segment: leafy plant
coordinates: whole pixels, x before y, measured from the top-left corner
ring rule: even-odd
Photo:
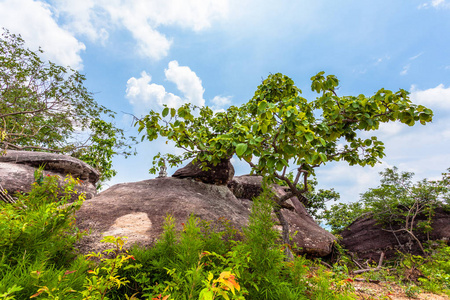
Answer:
[[[72,69],[59,66],[51,62],[45,62],[38,56],[44,51],[40,49],[34,52],[26,48],[24,40],[19,36],[11,33],[5,29],[0,39],[0,92],[2,96],[0,104],[0,146],[3,152],[8,149],[44,151],[67,154],[80,158],[99,170],[102,175],[101,180],[106,180],[115,175],[111,162],[112,157],[118,154],[129,155],[133,153],[131,146],[135,138],[126,138],[123,130],[102,119],[104,117],[112,119],[115,113],[97,103],[83,85],[85,76]]]
[[[65,184],[62,188],[58,187],[58,179],[54,176],[43,176],[41,183],[35,182],[29,194],[21,193],[16,194],[16,203],[8,203],[0,202],[0,275],[0,293],[9,297],[15,296],[20,299],[27,298],[36,292],[36,286],[46,281],[48,286],[57,284],[58,278],[64,276],[73,281],[75,285],[79,284],[79,275],[75,273],[63,274],[69,270],[82,270],[84,266],[74,259],[73,244],[84,234],[77,230],[74,224],[74,213],[81,205],[84,199],[84,194],[79,195],[76,201],[69,203],[75,193],[74,188],[79,181],[69,176],[65,179]],[[38,171],[35,179],[41,178],[42,172]],[[62,290],[66,283],[60,283]]]
[[[139,268],[139,265],[131,264],[127,264],[125,267],[125,262],[130,259],[135,260],[133,256],[128,254],[123,248],[125,241],[122,237],[107,236],[102,239],[101,242],[114,244],[114,248],[105,250],[101,252],[88,254],[87,259],[94,258],[100,260],[100,263],[91,270],[88,271],[88,275],[85,279],[84,288],[81,292],[84,299],[96,299],[105,300],[110,298],[107,295],[107,291],[118,288],[130,282],[125,278],[119,276],[119,271],[123,266],[125,270],[132,268]],[[129,298],[127,294],[127,299],[135,299],[133,295]],[[108,255],[112,255],[111,259]]]

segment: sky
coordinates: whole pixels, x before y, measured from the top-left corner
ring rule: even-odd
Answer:
[[[257,87],[269,74],[280,72],[292,78],[307,99],[314,100],[316,96],[310,89],[310,78],[321,71],[336,75],[340,82],[338,94],[342,96],[363,94],[370,96],[382,87],[396,91],[401,88],[409,91],[412,102],[430,107],[435,113],[433,122],[425,126],[418,124],[412,127],[395,123],[383,125],[378,131],[368,133],[379,137],[386,145],[386,155],[376,167],[350,167],[344,162],[330,163],[316,170],[320,188],[333,188],[340,193],[342,202],[358,201],[360,193],[379,184],[379,172],[386,168],[396,166],[402,171],[415,172],[417,181],[423,178],[438,179],[450,166],[450,0],[380,0],[376,1],[233,0],[0,0],[0,26],[22,36],[31,50],[44,49],[44,58],[64,66],[69,66],[86,75],[85,85],[97,102],[117,112],[116,124],[130,134],[138,135],[132,125],[132,115],[142,117],[150,110],[161,111],[164,104],[175,107],[188,102],[201,106],[205,105],[217,110],[244,103],[251,99]],[[116,157],[112,163],[119,174],[104,186],[156,177],[148,172],[153,156],[159,152],[180,153],[162,139],[137,145],[138,155],[127,159]],[[245,163],[233,158],[237,176],[250,171]],[[170,175],[176,169],[168,169]]]

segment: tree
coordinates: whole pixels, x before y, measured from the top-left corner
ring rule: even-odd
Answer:
[[[381,178],[379,187],[370,189],[361,195],[360,201],[346,204],[332,205],[330,209],[322,213],[321,217],[328,222],[334,233],[339,233],[361,216],[369,216],[377,221],[383,226],[384,230],[391,232],[395,234],[403,232],[407,233],[418,245],[423,252],[422,244],[417,237],[418,232],[426,233],[429,240],[429,234],[432,230],[432,219],[435,209],[439,207],[450,208],[450,181],[448,173],[444,173],[441,180],[431,180],[424,179],[415,183],[412,180],[414,173],[410,172],[399,172],[397,167],[387,168],[384,172],[380,172]],[[420,221],[417,220],[421,217]]]
[[[358,137],[358,132],[378,130],[380,123],[398,121],[411,126],[418,121],[422,124],[432,121],[432,111],[424,106],[412,104],[408,97],[408,92],[402,89],[397,92],[381,89],[370,98],[363,95],[353,96],[338,96],[336,92],[339,82],[333,74],[325,77],[323,71],[311,78],[312,82],[311,88],[320,95],[311,102],[301,96],[301,90],[296,87],[292,79],[280,73],[269,75],[256,90],[254,97],[240,107],[232,106],[224,112],[214,112],[208,107],[197,107],[187,104],[177,109],[165,107],[161,113],[153,111],[136,122],[139,132],[143,133],[142,139],[146,138],[151,141],[161,136],[175,142],[175,146],[186,151],[181,155],[155,155],[152,172],[156,172],[156,167],[163,165],[163,158],[172,166],[179,164],[182,160],[192,158],[205,162],[217,163],[234,155],[244,160],[251,166],[252,172],[262,176],[269,182],[281,179],[289,188],[289,192],[284,196],[275,200],[279,207],[290,198],[297,206],[299,201],[308,206],[310,201],[305,195],[308,190],[308,176],[313,175],[316,168],[327,163],[335,161],[344,161],[351,165],[373,165],[384,156],[384,145],[375,136],[365,139]],[[279,219],[284,229],[284,240],[287,244],[286,235],[287,226],[285,220]],[[296,171],[292,178],[286,175],[291,168]]]
[[[113,124],[102,119],[102,117],[113,118],[115,113],[97,103],[83,85],[85,78],[82,74],[72,69],[59,66],[51,62],[43,62],[39,56],[43,51],[39,49],[36,53],[24,47],[24,41],[20,36],[12,34],[5,28],[0,41],[0,146],[5,153],[8,149],[19,150],[46,151],[70,155],[82,159],[100,171],[102,175],[101,180],[109,179],[116,174],[111,165],[112,156],[118,154],[131,155],[131,147],[122,129],[116,128]]]

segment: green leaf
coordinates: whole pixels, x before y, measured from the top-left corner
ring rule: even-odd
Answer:
[[[307,132],[306,131],[305,136],[308,142],[312,142],[310,141],[314,140],[314,136],[312,132]]]
[[[259,102],[258,107],[258,112],[261,113],[265,111],[267,106],[267,101],[263,100],[264,101]]]
[[[320,159],[321,157],[322,162],[327,162],[327,156],[323,153],[319,153]]]
[[[248,145],[244,143],[241,143],[236,146],[236,153],[238,157],[240,157],[244,154],[248,147]]]
[[[275,164],[276,163],[276,159],[274,157],[270,157],[267,162],[266,165],[268,168],[272,168]]]
[[[169,108],[167,107],[165,107],[162,112],[162,117],[166,117],[167,116],[169,112]]]
[[[290,155],[294,155],[296,152],[296,148],[290,145],[286,145],[284,148],[284,151]]]
[[[267,124],[263,124],[261,125],[260,126],[261,131],[263,134],[267,133],[268,129]]]

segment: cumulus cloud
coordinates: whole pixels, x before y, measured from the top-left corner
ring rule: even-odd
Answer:
[[[127,82],[126,97],[133,106],[136,113],[147,113],[148,110],[161,108],[165,104],[171,107],[179,107],[183,102],[180,97],[166,91],[164,86],[153,83],[151,83],[151,76],[144,71],[143,71],[140,78],[131,77]]]
[[[108,36],[109,31],[122,28],[128,30],[136,41],[137,45],[137,50],[141,55],[156,60],[166,57],[173,41],[158,30],[162,26],[175,26],[199,31],[211,26],[213,21],[225,18],[228,14],[228,0],[157,0],[153,1],[143,0],[128,1],[120,0],[87,0],[83,1],[61,0],[53,0],[54,5],[67,20],[66,27],[71,29],[78,34],[83,34],[94,40],[104,41]]]
[[[184,104],[189,103],[201,107],[205,105],[204,90],[201,79],[187,66],[180,66],[176,60],[169,62],[168,67],[164,72],[166,80],[174,84],[181,95],[176,95],[167,91],[163,85],[152,83],[152,77],[144,71],[141,73],[139,78],[132,77],[127,81],[126,96],[130,103],[133,107],[136,114],[140,114],[147,113],[150,109],[158,111],[165,105],[170,107],[177,108]],[[216,111],[231,103],[231,97],[223,96],[215,96],[210,102],[213,104],[212,109]]]
[[[378,130],[379,133],[384,136],[393,136],[398,134],[401,133],[401,132],[405,125],[399,122],[390,122],[388,123],[381,123]]]
[[[420,90],[414,85],[411,86],[411,93],[410,98],[414,103],[418,103],[431,108],[432,109],[441,109],[450,110],[450,87],[446,88],[443,84],[440,84],[434,88],[432,88],[425,90]]]
[[[186,66],[179,66],[178,61],[171,61],[168,66],[168,69],[165,70],[166,79],[176,84],[177,88],[185,97],[186,101],[197,106],[204,106],[205,102],[203,98],[204,88],[203,88],[201,79],[190,68]]]
[[[82,60],[79,54],[85,49],[85,45],[77,40],[70,32],[62,28],[56,23],[54,13],[49,5],[39,1],[27,0],[5,0],[0,2],[0,27],[8,28],[12,33],[21,34],[30,49],[38,49],[40,46],[45,52],[43,57],[54,62],[64,66],[70,66],[75,69],[82,70]]]
[[[165,71],[166,79],[176,85],[177,89],[181,92],[182,96],[178,96],[166,91],[165,87],[162,85],[151,83],[151,76],[144,71],[141,74],[140,78],[131,77],[127,82],[126,97],[133,106],[135,111],[141,113],[144,111],[146,113],[149,109],[158,110],[165,104],[171,107],[177,108],[186,103],[190,103],[199,106],[204,106],[205,102],[203,98],[204,89],[200,78],[188,66],[179,66],[178,61],[171,61]]]

